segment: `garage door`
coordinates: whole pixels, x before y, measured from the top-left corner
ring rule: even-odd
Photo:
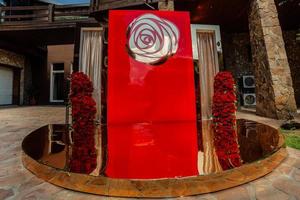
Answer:
[[[4,67],[0,67],[0,105],[3,105],[12,104],[13,85],[13,70]]]

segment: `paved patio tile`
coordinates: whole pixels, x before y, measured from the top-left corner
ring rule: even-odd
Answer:
[[[246,187],[244,186],[239,186],[234,188],[225,190],[218,192],[217,192],[213,195],[217,197],[217,200],[225,200],[229,199],[242,200],[251,200],[250,195]]]
[[[11,200],[35,199],[46,200],[50,199],[59,200],[103,200],[109,199],[114,200],[123,198],[116,198],[104,197],[67,190],[50,184],[39,179],[33,175],[23,167],[21,160],[21,143],[23,138],[31,131],[49,123],[64,123],[65,111],[65,107],[47,106],[37,106],[33,107],[0,108],[0,200],[4,199]],[[241,186],[226,190],[209,194],[179,198],[183,200],[238,200],[269,199],[271,200],[300,199],[300,151],[288,148],[289,156],[275,171],[264,177],[247,184]],[[251,113],[243,113],[239,112],[238,117],[252,120],[256,120],[270,125],[277,128],[283,122],[256,116]]]
[[[0,199],[6,199],[14,195],[13,190],[11,189],[0,189]]]
[[[292,179],[288,177],[283,177],[274,181],[272,185],[279,190],[280,190],[285,193],[293,196],[297,198],[295,199],[300,199],[300,183],[295,181]]]

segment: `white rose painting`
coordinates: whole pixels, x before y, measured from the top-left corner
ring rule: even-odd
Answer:
[[[163,62],[167,60],[169,56],[174,55],[178,49],[179,31],[175,24],[165,19],[159,17],[153,14],[144,14],[134,19],[130,24],[128,28],[127,35],[127,47],[130,55],[136,60],[140,62],[154,65]]]

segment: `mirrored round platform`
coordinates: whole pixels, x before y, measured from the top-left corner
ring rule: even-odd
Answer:
[[[78,191],[108,196],[129,197],[174,197],[194,195],[217,191],[229,188],[249,182],[265,175],[269,173],[280,164],[287,154],[284,145],[284,138],[276,129],[270,126],[252,121],[239,119],[237,124],[238,140],[243,165],[233,169],[223,171],[218,164],[216,154],[214,153],[213,136],[213,131],[211,127],[211,121],[206,121],[200,122],[201,131],[197,135],[202,138],[202,148],[199,148],[198,157],[198,176],[140,180],[134,179],[119,179],[107,177],[103,173],[98,176],[93,176],[86,174],[73,173],[69,171],[70,147],[70,136],[66,125],[58,124],[51,124],[40,128],[32,132],[24,139],[22,144],[23,150],[23,160],[24,166],[38,177],[55,185]],[[101,127],[103,134],[107,131],[105,126]]]

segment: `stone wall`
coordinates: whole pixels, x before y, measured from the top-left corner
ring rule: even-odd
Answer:
[[[257,102],[256,111],[258,115],[279,119],[285,119],[289,117],[290,113],[295,113],[297,108],[295,103],[294,90],[292,86],[292,80],[284,43],[282,33],[274,0],[254,0],[250,6],[249,19],[250,39],[251,43],[253,63],[255,69]]]
[[[224,65],[226,70],[232,72],[237,81],[241,77],[244,75],[254,75],[255,70],[252,61],[251,49],[250,45],[250,37],[249,33],[230,33],[222,32],[222,40],[224,60]],[[300,43],[296,41],[296,36],[297,30],[291,30],[287,31],[283,31],[283,37],[286,49],[286,53],[288,58],[289,65],[291,70],[291,74],[293,82],[293,86],[295,93],[295,97],[298,107],[300,107],[300,54]]]
[[[250,43],[250,38],[249,33],[228,33],[222,32],[222,39],[224,62],[224,68],[232,73],[236,79],[236,80],[244,75],[253,75],[254,73],[254,68],[252,63],[252,59]]]
[[[66,44],[64,45],[51,45],[47,46],[48,52],[48,56],[47,60],[48,64],[48,70],[50,73],[50,64],[55,63],[64,63],[65,69],[65,75],[66,77],[70,75],[72,64],[73,64],[74,44]],[[49,72],[48,78],[50,78],[50,74]]]
[[[24,68],[25,62],[25,57],[22,55],[17,54],[12,52],[1,49],[0,50],[0,63],[3,64],[12,66],[22,68]]]

